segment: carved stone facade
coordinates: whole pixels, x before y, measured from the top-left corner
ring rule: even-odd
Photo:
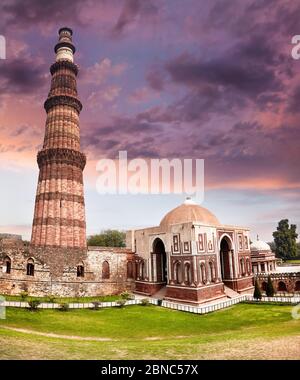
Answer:
[[[253,279],[250,252],[249,230],[241,227],[221,225],[215,216],[199,205],[194,204],[190,199],[180,206],[171,211],[164,217],[159,226],[128,232],[127,237],[127,246],[136,252],[136,292],[152,295],[160,289],[166,287],[166,298],[191,303],[200,303],[226,297],[225,285],[238,293],[251,292],[253,288]]]

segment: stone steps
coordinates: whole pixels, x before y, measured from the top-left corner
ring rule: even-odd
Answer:
[[[167,289],[165,285],[163,288],[162,288],[157,292],[153,295],[152,294],[152,298],[157,299],[164,299],[164,298],[166,294]]]
[[[239,297],[240,295],[239,293],[228,287],[224,285],[224,291],[227,297],[231,299],[234,298]]]

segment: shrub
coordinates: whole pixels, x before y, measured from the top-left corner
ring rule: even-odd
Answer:
[[[272,281],[270,276],[268,276],[268,279],[266,289],[266,294],[268,297],[272,297],[274,296],[275,292]]]
[[[47,298],[47,302],[52,303],[56,302],[55,301],[55,296],[53,295],[49,295]]]
[[[144,298],[146,299],[142,299],[140,304],[143,306],[148,306],[150,303],[148,298]]]
[[[93,305],[92,310],[99,310],[100,306],[101,306],[101,302],[97,301],[92,302]]]
[[[29,306],[29,310],[31,311],[35,311],[39,308],[37,307],[42,303],[38,300],[31,300],[28,302]]]
[[[66,312],[67,311],[69,310],[69,304],[67,303],[61,303],[59,306],[59,310],[62,311]]]
[[[122,300],[119,300],[116,302],[119,308],[120,307],[121,308],[125,306],[126,302],[126,300],[124,299],[120,299]]]
[[[28,292],[26,291],[22,291],[20,294],[20,296],[23,302],[24,301],[25,301],[28,296]]]
[[[122,293],[121,294],[121,298],[126,300],[130,300],[134,299],[134,295],[130,294],[130,293],[126,291]]]
[[[253,295],[256,300],[261,300],[262,296],[261,290],[257,279],[256,278],[255,283],[254,295]]]

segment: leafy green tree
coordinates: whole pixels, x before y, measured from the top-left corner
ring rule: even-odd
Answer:
[[[273,283],[270,276],[268,276],[268,279],[266,289],[266,295],[269,297],[273,297],[275,292],[273,285]]]
[[[116,230],[112,230],[108,229],[108,230],[103,231],[99,234],[93,235],[89,237],[87,242],[88,246],[94,246],[113,247],[125,247],[125,240],[126,236],[125,232]]]
[[[271,250],[271,251],[275,253],[276,249],[276,246],[274,241],[266,243],[270,246]]]
[[[253,295],[256,300],[261,300],[262,296],[261,290],[257,279],[256,278],[255,283],[254,295]]]
[[[293,224],[289,225],[288,219],[283,219],[278,223],[277,231],[273,232],[273,235],[276,248],[275,250],[276,256],[282,258],[295,257],[297,254],[297,245],[296,240],[298,236],[296,232],[297,225]]]

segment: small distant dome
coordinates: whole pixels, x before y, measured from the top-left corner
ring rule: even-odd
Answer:
[[[265,242],[257,238],[257,240],[251,243],[250,248],[251,251],[271,251],[271,247]]]
[[[191,222],[197,222],[209,225],[220,225],[220,223],[214,214],[205,208],[200,206],[193,201],[189,196],[184,202],[184,203],[167,213],[161,221],[159,226],[163,229],[168,229],[169,225],[175,224]]]

